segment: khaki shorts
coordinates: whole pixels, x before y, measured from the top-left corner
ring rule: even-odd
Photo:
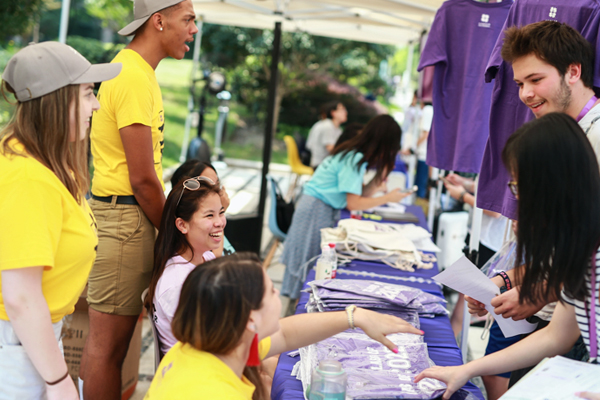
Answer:
[[[149,286],[153,268],[153,253],[156,231],[152,224],[138,205],[111,204],[90,199],[89,203],[94,213],[97,222],[99,240],[96,259],[91,272],[88,283],[88,294],[87,301],[92,309],[104,313],[128,316],[139,315],[143,307],[140,294]]]

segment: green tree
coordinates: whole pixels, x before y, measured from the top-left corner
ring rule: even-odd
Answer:
[[[283,32],[282,37],[282,46],[276,116],[281,106],[286,107],[282,122],[309,127],[317,118],[317,109],[324,101],[338,98],[346,103],[356,103],[360,93],[347,85],[359,88],[366,92],[388,91],[388,85],[378,75],[379,63],[394,54],[395,47],[316,36],[301,32]],[[260,119],[264,116],[267,93],[265,89],[270,77],[270,65],[273,34],[271,30],[261,30],[205,24],[203,29],[202,48],[202,57],[205,66],[218,66],[226,70],[234,93],[240,101],[247,105],[251,113]],[[349,117],[363,121],[371,116],[374,110],[361,115],[360,108],[370,108],[365,104],[354,104],[354,110],[349,111]],[[337,86],[338,93],[332,93],[331,86]]]
[[[85,0],[84,3],[88,13],[102,21],[102,26],[117,31],[133,20],[133,4],[131,0]]]
[[[44,0],[20,0],[16,1],[2,1],[0,4],[0,41],[3,41],[12,36],[21,34],[29,29],[33,24],[35,19],[40,13],[40,11],[44,3]]]

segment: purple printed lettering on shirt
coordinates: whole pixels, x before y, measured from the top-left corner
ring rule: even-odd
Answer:
[[[407,399],[428,399],[437,397],[445,391],[445,385],[437,380],[425,379],[418,383],[414,383],[414,377],[425,369],[433,365],[428,356],[427,346],[419,336],[403,334],[388,335],[388,337],[398,348],[398,354],[392,353],[384,346],[370,338],[360,331],[355,332],[346,332],[339,334],[313,345],[317,361],[327,358],[339,361],[348,375],[347,395],[355,399],[379,399],[384,398]],[[301,362],[314,362],[309,356]]]

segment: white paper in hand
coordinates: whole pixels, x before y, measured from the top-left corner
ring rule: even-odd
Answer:
[[[459,292],[469,296],[484,304],[487,311],[490,312],[497,322],[505,337],[511,337],[520,334],[524,334],[532,332],[535,328],[537,324],[531,324],[525,320],[517,321],[497,315],[491,305],[491,300],[500,293],[498,287],[470,261],[463,255],[459,260],[434,277],[433,279]]]

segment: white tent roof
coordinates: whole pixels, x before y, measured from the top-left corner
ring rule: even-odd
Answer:
[[[436,11],[444,0],[328,0],[324,1],[304,0],[192,0],[197,14],[201,16],[204,22],[217,24],[265,29],[273,29],[275,22],[281,21],[283,31],[303,31],[314,35],[385,44],[401,45],[418,38],[423,30],[430,26]]]

